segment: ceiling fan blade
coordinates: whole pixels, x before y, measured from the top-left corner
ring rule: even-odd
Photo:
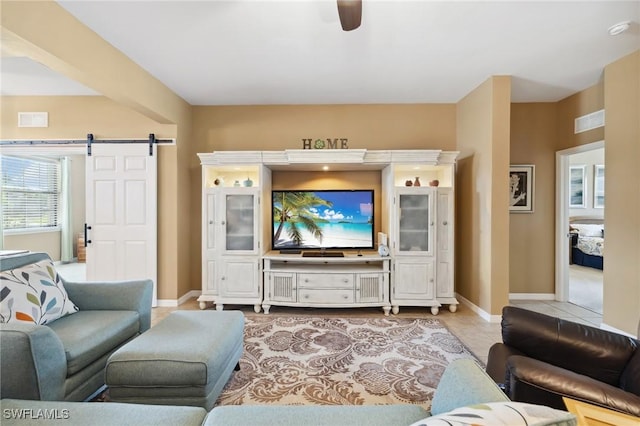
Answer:
[[[361,25],[362,9],[362,0],[337,0],[337,4],[339,16],[342,28],[345,31],[350,31],[356,29]]]

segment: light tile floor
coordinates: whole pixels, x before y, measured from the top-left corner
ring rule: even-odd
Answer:
[[[602,314],[603,310],[603,271],[593,268],[574,264],[569,266],[569,301],[574,304],[588,309],[597,313]]]
[[[490,323],[481,318],[469,308],[464,305],[460,304],[457,312],[452,313],[447,309],[441,309],[436,318],[442,321],[448,329],[462,341],[481,361],[486,363],[489,349],[493,343],[501,341],[501,331],[499,323]],[[593,326],[600,327],[602,316],[592,311],[567,302],[522,300],[512,300],[510,303],[530,310]],[[290,308],[273,306],[269,315],[326,316],[336,315],[371,316],[383,315],[382,310],[377,308],[334,309]],[[195,310],[199,309],[196,299],[192,299],[178,307],[158,307],[152,309],[152,326],[173,311],[178,310]],[[73,264],[57,265],[57,269],[62,276],[71,281],[84,281],[84,264]],[[418,308],[402,307],[398,317],[422,318],[433,318],[428,308]],[[265,315],[255,313],[252,306],[227,306],[227,308],[242,310],[246,316],[259,315]]]

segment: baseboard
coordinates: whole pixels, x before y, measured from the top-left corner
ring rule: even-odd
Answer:
[[[157,299],[157,307],[177,307],[184,303],[185,303],[191,299],[199,297],[202,291],[196,290],[192,290],[187,293],[178,299]]]
[[[509,293],[509,300],[555,300],[555,293]]]
[[[66,262],[64,262],[60,260],[54,261],[54,266],[61,265],[63,265],[73,263],[80,263],[77,261],[77,257],[73,257],[70,261]]]
[[[488,322],[493,323],[500,323],[502,319],[502,315],[492,315],[482,309],[470,301],[459,294],[456,294],[456,298],[460,300],[460,302],[466,306],[483,319]]]

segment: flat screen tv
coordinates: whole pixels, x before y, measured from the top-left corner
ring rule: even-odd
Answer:
[[[373,222],[374,212],[374,190],[274,190],[272,194],[272,246],[273,250],[293,249],[374,249],[374,226]]]

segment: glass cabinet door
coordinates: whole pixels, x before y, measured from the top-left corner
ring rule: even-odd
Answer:
[[[257,196],[253,194],[227,193],[225,199],[225,247],[226,251],[255,251],[256,237],[256,222]]]
[[[397,252],[407,254],[411,253],[420,254],[428,253],[432,251],[430,230],[432,221],[431,198],[431,193],[422,192],[420,193],[399,193],[397,199],[398,213],[398,243],[396,248]]]

